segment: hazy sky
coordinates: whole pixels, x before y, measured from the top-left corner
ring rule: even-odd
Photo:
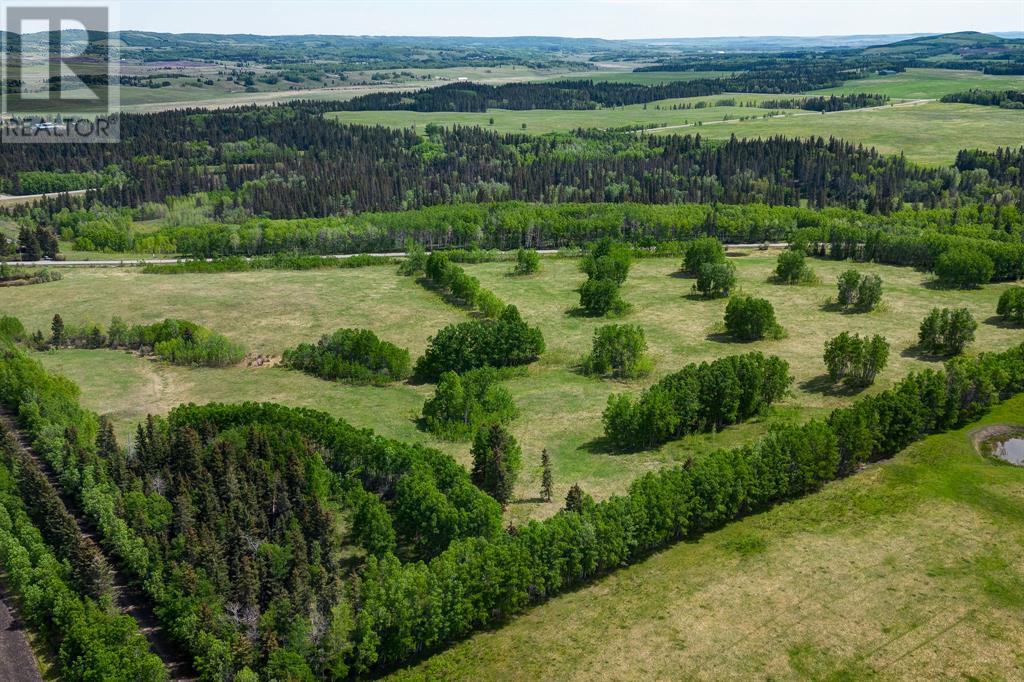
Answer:
[[[769,35],[831,35],[960,31],[1024,31],[1024,0],[586,0],[376,0],[372,2],[360,0],[120,0],[121,25],[125,28],[172,32],[290,34],[515,36],[520,35],[621,38]]]

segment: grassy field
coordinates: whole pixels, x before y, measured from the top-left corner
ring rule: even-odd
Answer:
[[[723,122],[702,126],[695,132],[712,139],[728,139],[732,136],[751,138],[778,135],[805,137],[811,136],[836,137],[873,147],[884,153],[904,153],[910,159],[924,164],[948,165],[954,162],[958,150],[968,148],[993,150],[1000,146],[1007,147],[1017,146],[1024,142],[1024,111],[963,104],[946,104],[934,102],[913,106],[900,106],[871,110],[839,112],[825,115],[800,113],[773,119]],[[666,133],[694,131],[686,128],[662,131]]]
[[[735,97],[740,101],[757,101],[764,98],[758,95],[745,95],[711,97],[690,100],[665,100],[649,104],[646,109],[641,104],[608,109],[564,111],[554,110],[515,110],[493,109],[485,113],[448,112],[377,111],[355,112],[330,112],[328,116],[342,123],[370,125],[385,125],[398,128],[416,126],[420,129],[432,123],[450,127],[454,125],[480,126],[503,133],[535,133],[567,132],[580,128],[611,128],[642,125],[653,128],[713,121],[720,122],[724,117],[763,116],[770,112],[756,107],[726,106],[711,106],[701,109],[671,110],[672,104],[700,99],[724,100]]]
[[[996,76],[983,74],[977,71],[942,69],[907,69],[905,72],[886,76],[847,81],[840,87],[812,92],[816,94],[871,93],[888,95],[892,98],[909,99],[937,99],[944,95],[976,88],[989,90],[1024,89],[1024,76]]]
[[[691,543],[680,543],[644,561],[534,609],[501,628],[481,634],[395,676],[399,679],[495,680],[513,679],[616,680],[653,679],[696,680],[749,679],[784,680],[1016,680],[1024,664],[1024,470],[980,457],[973,446],[970,429],[922,440],[891,460],[829,485],[822,492],[743,520]],[[982,423],[1024,423],[1024,398],[1019,397],[994,410]]]
[[[822,306],[833,294],[837,275],[850,265],[814,260],[821,284],[791,287],[765,283],[774,266],[773,254],[756,253],[734,258],[743,290],[771,299],[789,336],[783,340],[744,344],[727,343],[713,333],[726,302],[688,299],[692,280],[675,277],[676,259],[651,259],[636,263],[622,295],[636,307],[624,320],[645,327],[655,364],[653,375],[642,381],[618,382],[586,378],[573,369],[578,358],[588,350],[594,330],[608,321],[567,314],[579,301],[574,289],[584,280],[574,260],[544,259],[541,274],[526,278],[507,277],[508,263],[472,265],[465,268],[500,297],[519,306],[525,318],[543,330],[549,351],[523,376],[507,383],[523,415],[510,427],[524,448],[525,466],[510,518],[541,517],[557,511],[558,503],[537,503],[539,451],[546,447],[553,457],[557,499],[576,481],[598,499],[622,491],[637,474],[718,447],[733,445],[759,437],[772,422],[818,416],[854,397],[830,391],[823,378],[822,347],[826,340],[844,330],[885,334],[893,347],[890,362],[874,390],[887,386],[913,368],[927,365],[908,349],[915,343],[917,322],[934,306],[966,304],[981,323],[974,349],[1003,349],[1020,340],[1020,331],[988,323],[1004,285],[993,285],[977,291],[950,293],[923,287],[929,276],[904,268],[864,265],[859,269],[878,273],[886,283],[883,309],[863,316],[826,311]],[[288,347],[342,327],[365,327],[419,355],[432,332],[467,315],[388,267],[315,272],[263,271],[237,274],[156,276],[129,269],[71,269],[60,282],[8,289],[0,301],[0,312],[20,316],[30,330],[47,328],[55,311],[69,323],[96,322],[106,325],[115,313],[137,323],[172,317],[188,318],[243,342],[253,352],[277,357]],[[391,437],[435,445],[467,464],[469,444],[441,442],[416,429],[415,419],[433,387],[403,384],[385,388],[355,387],[327,382],[279,367],[262,368],[190,369],[161,364],[124,353],[99,350],[40,353],[43,362],[82,385],[87,406],[113,417],[122,436],[148,412],[161,413],[182,402],[265,400],[320,408]],[[611,454],[603,443],[600,416],[610,392],[635,391],[685,364],[755,349],[786,358],[796,380],[791,397],[778,404],[763,418],[713,434],[696,435],[647,452]]]

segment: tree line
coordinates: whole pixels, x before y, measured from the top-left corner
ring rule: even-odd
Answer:
[[[764,100],[759,103],[759,107],[769,109],[799,109],[822,112],[832,112],[883,106],[889,101],[889,97],[885,95],[859,93],[837,95],[781,99]]]
[[[1006,90],[999,91],[976,89],[971,89],[967,91],[947,94],[941,97],[940,101],[946,103],[963,103],[987,106],[996,106],[1009,109],[1024,109],[1024,91]]]

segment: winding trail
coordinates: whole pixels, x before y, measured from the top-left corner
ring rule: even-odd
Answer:
[[[143,592],[128,581],[125,575],[104,550],[103,555],[112,570],[112,595],[115,606],[124,613],[133,617],[142,633],[148,641],[150,650],[162,660],[169,673],[169,678],[177,682],[193,682],[198,679],[189,659],[163,630],[151,606],[150,600]],[[97,541],[95,530],[89,520],[81,514],[73,499],[62,489],[47,462],[36,453],[5,407],[0,406],[0,422],[5,430],[12,434],[20,449],[37,464],[61,499],[68,511],[74,519],[80,534],[93,542]],[[0,632],[0,680],[20,682],[21,678],[9,677],[4,674],[3,662],[5,656]]]

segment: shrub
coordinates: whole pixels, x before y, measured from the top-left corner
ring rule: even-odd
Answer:
[[[342,380],[354,383],[384,384],[405,379],[411,375],[411,359],[408,351],[393,344],[381,340],[371,331],[363,329],[340,329],[330,335],[325,335],[314,345],[306,343],[284,351],[282,361],[285,365],[328,380]]]
[[[505,308],[498,319],[473,320],[445,327],[429,339],[426,351],[415,363],[414,374],[422,380],[435,381],[445,370],[460,373],[486,366],[499,368],[524,365],[534,361],[544,350],[544,339],[539,329],[529,327],[522,319],[516,307],[510,305]]]
[[[580,287],[580,305],[587,313],[597,316],[603,316],[609,314],[620,314],[628,310],[628,305],[620,298],[619,286],[613,279],[590,278]]]
[[[481,287],[478,280],[467,273],[459,266],[451,262],[447,253],[435,252],[426,258],[424,270],[426,276],[438,287],[446,291],[463,305],[481,310],[485,317],[494,318],[499,316],[506,306],[495,294]]]
[[[592,351],[582,364],[583,371],[587,374],[596,375],[605,375],[610,374],[615,377],[630,378],[646,375],[650,370],[651,362],[646,354],[647,346],[644,330],[636,325],[606,325],[594,332]]]
[[[974,288],[987,283],[992,279],[995,269],[992,259],[983,253],[966,248],[953,248],[941,254],[935,262],[935,273],[941,286],[948,288]]]
[[[632,260],[631,250],[629,246],[614,241],[606,237],[595,243],[589,253],[581,260],[580,269],[592,279],[601,279],[612,280],[619,286],[627,279]]]
[[[882,336],[876,335],[870,338],[862,338],[858,335],[844,332],[825,343],[824,360],[832,383],[843,381],[855,386],[866,386],[873,383],[878,373],[882,371],[887,363],[890,346]]]
[[[697,277],[703,264],[718,264],[726,262],[725,250],[719,240],[713,237],[701,237],[691,241],[686,244],[682,269],[684,273]]]
[[[773,338],[779,336],[782,331],[775,318],[774,310],[770,302],[764,299],[747,296],[733,296],[728,302],[725,313],[725,326],[728,333],[738,340],[751,341],[766,338]]]
[[[23,325],[19,319],[12,316],[2,315],[0,318],[0,339],[6,338],[11,341],[17,342],[25,340],[26,336],[26,331]]]
[[[775,274],[775,278],[777,282],[788,284],[804,283],[814,279],[813,273],[806,264],[806,253],[801,249],[789,249],[779,254]]]
[[[539,271],[540,267],[540,257],[536,250],[529,250],[521,248],[517,251],[516,258],[516,264],[513,269],[512,274],[518,276],[523,276],[533,274]]]
[[[693,287],[694,291],[706,297],[715,298],[728,296],[736,285],[735,266],[728,261],[713,263],[709,262],[700,264],[697,276],[697,280]]]
[[[1000,296],[997,305],[996,313],[1007,323],[1024,324],[1024,287],[1018,287],[1007,288]],[[2,330],[0,330],[0,335],[2,335]]]
[[[844,272],[839,277],[837,285],[838,291],[837,302],[844,307],[853,307],[863,310],[873,310],[881,300],[882,294],[882,279],[877,275],[862,275],[857,271],[852,269]]]
[[[442,438],[457,439],[470,438],[481,427],[496,423],[506,423],[512,421],[519,413],[508,390],[499,384],[499,371],[489,366],[468,371],[463,376],[449,370],[441,375],[435,390],[435,395],[423,404],[422,415],[423,424],[428,431]]]
[[[919,345],[924,352],[940,355],[959,355],[969,343],[973,341],[977,323],[967,308],[952,309],[946,308],[940,309],[934,308],[922,322],[919,331]]]

